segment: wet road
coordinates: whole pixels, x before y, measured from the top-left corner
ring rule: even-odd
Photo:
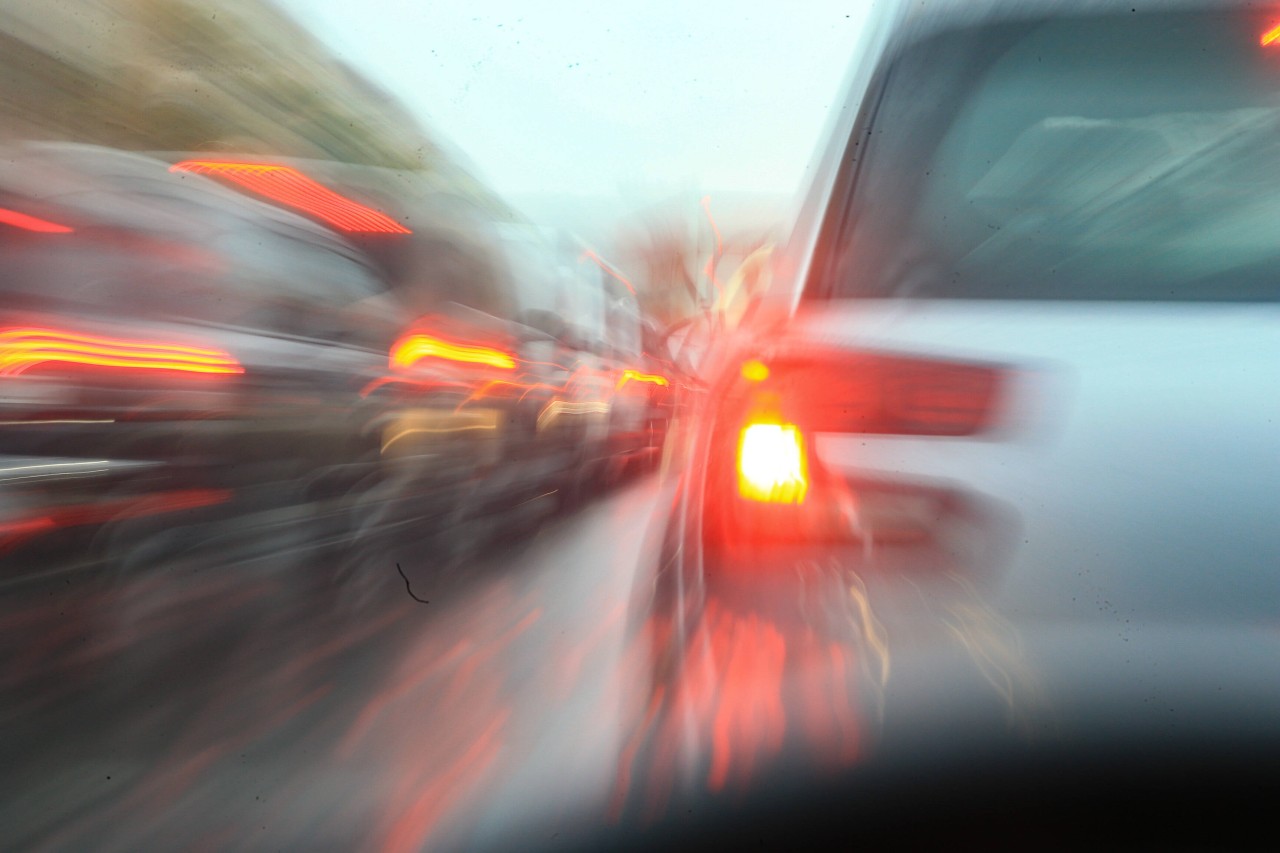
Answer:
[[[351,543],[317,535],[316,524],[250,523],[150,569],[119,576],[72,571],[2,591],[0,637],[7,653],[0,671],[0,847],[28,850],[531,850],[625,842],[670,850],[668,830],[733,831],[776,798],[785,839],[796,827],[792,808],[857,770],[816,818],[833,819],[848,848],[866,824],[843,822],[853,801],[893,836],[925,813],[950,832],[957,783],[975,804],[1019,795],[1027,779],[972,786],[1032,745],[1062,748],[1026,778],[1036,785],[1058,778],[1057,754],[1094,760],[1077,779],[1089,790],[1114,772],[1187,754],[1234,757],[1239,743],[1270,745],[1279,703],[1275,627],[1135,624],[1119,629],[1108,611],[1091,624],[1008,619],[964,572],[905,575],[892,547],[853,556],[772,576],[722,572],[705,575],[696,609],[658,605],[672,560],[659,559],[654,514],[672,495],[652,477],[541,524],[483,556],[460,561],[440,541],[384,535]]]
[[[616,770],[624,708],[638,665],[626,648],[627,605],[638,564],[651,553],[646,541],[658,487],[652,479],[634,484],[472,562],[459,577],[440,571],[439,546],[424,540],[366,544],[358,555],[359,584],[337,569],[352,553],[281,543],[256,549],[241,542],[218,543],[153,570],[104,582],[80,572],[5,591],[0,634],[9,658],[0,677],[5,787],[0,813],[6,843],[22,849],[411,849],[508,846],[510,838],[548,844],[589,816],[603,816]]]

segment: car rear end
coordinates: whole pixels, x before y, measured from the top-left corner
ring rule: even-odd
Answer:
[[[1121,621],[1131,616],[1273,619],[1280,604],[1280,533],[1266,519],[1280,465],[1275,430],[1280,404],[1265,390],[1280,360],[1271,169],[1280,110],[1280,46],[1268,41],[1278,10],[1243,8],[1131,8],[1037,13],[1034,6],[952,16],[922,13],[887,54],[845,148],[795,314],[773,327],[759,318],[726,361],[715,426],[710,431],[701,529],[708,575],[794,568],[798,561],[829,558],[916,577],[947,571],[978,585],[1013,613]]]
[[[258,204],[197,178],[170,175],[163,164],[133,155],[82,146],[30,146],[13,152],[3,178],[8,208],[56,228],[19,220],[0,233],[6,303],[0,315],[0,436],[8,470],[31,473],[6,484],[6,494],[23,495],[10,525],[45,520],[22,537],[26,548],[42,537],[69,543],[70,528],[98,532],[122,520],[153,516],[161,526],[200,507],[225,505],[271,486],[270,502],[306,500],[309,484],[331,490],[337,480],[355,482],[377,457],[358,392],[384,365],[386,347],[401,318],[379,289],[375,275],[350,248],[317,226]],[[83,491],[88,469],[66,477],[46,476],[78,461],[111,480],[95,498]],[[39,570],[42,562],[24,557],[13,540],[8,561]]]
[[[793,240],[773,274],[779,287],[755,303],[699,370],[708,390],[688,437],[688,466],[676,471],[660,560],[638,583],[631,619],[652,663],[646,718],[655,771],[714,792],[736,765],[856,763],[883,749],[944,741],[976,719],[1023,745],[1058,736],[1092,751],[1141,742],[1168,756],[1222,756],[1223,737],[1258,708],[1275,709],[1270,666],[1252,653],[1270,644],[1280,609],[1280,532],[1270,518],[1280,466],[1280,404],[1269,390],[1280,358],[1272,157],[1280,113],[1280,5],[972,3],[912,7],[875,35]],[[1239,678],[1220,694],[1223,672]],[[1274,728],[1256,742],[1273,747]]]

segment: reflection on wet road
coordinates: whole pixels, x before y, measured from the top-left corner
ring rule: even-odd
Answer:
[[[946,671],[975,675],[1014,717],[1026,692],[1014,643],[972,586],[953,572],[911,584],[861,576],[836,562],[801,561],[791,575],[712,574],[682,612],[645,594],[663,584],[657,545],[669,489],[648,477],[471,560],[425,536],[323,537],[324,516],[296,510],[305,523],[253,524],[242,514],[234,536],[217,535],[145,569],[65,571],[6,589],[0,639],[11,652],[0,678],[0,722],[8,735],[0,749],[13,786],[0,811],[10,839],[23,849],[370,849],[374,850],[555,848],[600,828],[650,825],[711,800],[732,801],[794,771],[814,779],[854,767],[877,749],[905,650],[947,648],[960,655]]]
[[[106,583],[75,573],[6,593],[0,631],[10,655],[2,675],[3,762],[12,785],[0,811],[8,842],[27,849],[269,849],[366,848],[393,850],[496,844],[509,832],[545,832],[552,844],[558,819],[576,823],[579,810],[602,815],[614,773],[623,682],[635,668],[623,659],[626,608],[657,486],[646,481],[543,529],[535,536],[477,561],[465,582],[440,578],[430,542],[388,544],[364,565],[376,581],[353,604],[334,583],[334,552],[302,548],[235,561],[189,555],[155,570]]]

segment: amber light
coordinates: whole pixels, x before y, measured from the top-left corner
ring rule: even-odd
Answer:
[[[1261,45],[1265,46],[1270,45],[1280,40],[1280,23],[1273,27],[1262,34],[1260,38]]]
[[[627,382],[631,380],[653,384],[661,386],[666,386],[669,384],[667,379],[661,375],[644,373],[631,369],[625,369],[622,374],[617,384],[617,388],[622,388]]]
[[[757,360],[752,360],[743,364],[741,368],[741,374],[743,378],[751,382],[761,382],[767,379],[770,374],[769,368],[764,364]]]
[[[73,228],[8,209],[0,208],[0,223],[23,229],[29,231],[43,233],[73,233]]]
[[[739,495],[750,500],[773,503],[800,504],[804,502],[808,487],[807,465],[803,437],[798,427],[787,423],[752,423],[742,429],[738,449],[738,475]]]
[[[383,213],[332,191],[290,166],[190,160],[170,166],[170,172],[186,172],[216,176],[237,184],[257,194],[310,214],[345,232],[409,234],[413,233]]]
[[[390,367],[403,369],[410,367],[425,358],[439,358],[459,362],[480,364],[503,369],[512,369],[516,366],[515,359],[510,355],[499,350],[486,347],[460,345],[422,334],[410,334],[394,344],[390,353]]]
[[[38,365],[54,363],[132,369],[173,371],[202,374],[239,374],[244,372],[242,366],[227,353],[217,349],[98,336],[65,331],[35,328],[18,328],[0,331],[0,375],[16,375]]]

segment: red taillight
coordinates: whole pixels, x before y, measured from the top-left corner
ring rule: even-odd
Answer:
[[[391,369],[407,369],[426,358],[438,358],[457,362],[477,364],[508,370],[516,368],[516,359],[506,352],[490,347],[456,344],[426,334],[414,333],[402,338],[392,346],[389,358]]]
[[[0,331],[0,375],[17,375],[37,366],[54,364],[135,370],[150,370],[212,375],[244,373],[243,368],[230,354],[217,349],[151,341],[119,338],[42,328],[12,328]]]
[[[72,233],[74,229],[69,227],[5,208],[0,208],[0,223],[29,231],[41,233]]]
[[[406,234],[413,233],[383,213],[332,191],[293,168],[281,165],[188,160],[170,166],[170,172],[188,172],[216,176],[232,182],[257,194],[310,214],[343,231],[350,232]]]
[[[849,540],[858,536],[860,498],[845,472],[825,466],[816,439],[823,434],[959,437],[980,433],[995,425],[1008,371],[999,366],[866,351],[806,348],[801,352],[750,360],[739,365],[722,397],[707,464],[708,487],[703,519],[705,542],[720,548],[754,548],[764,544]]]
[[[744,498],[767,503],[803,504],[808,489],[808,476],[806,455],[803,437],[798,427],[788,423],[757,423],[747,424],[740,433],[737,456],[738,494]]]

